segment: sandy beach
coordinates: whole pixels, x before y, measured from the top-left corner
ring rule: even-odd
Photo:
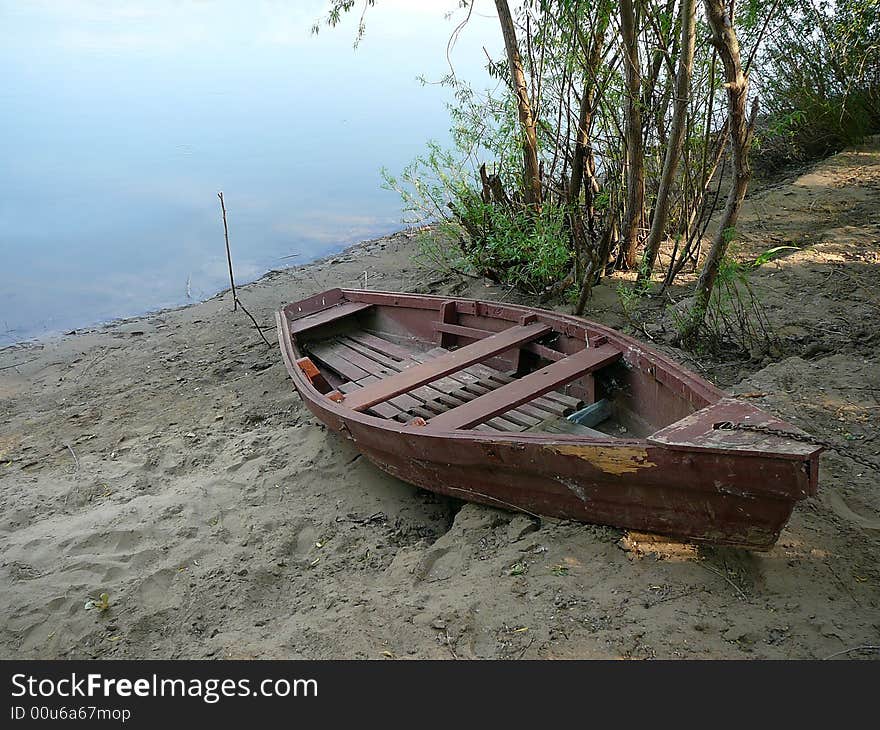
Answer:
[[[880,645],[880,474],[832,450],[822,456],[819,495],[799,504],[778,544],[768,553],[687,545],[604,527],[533,517],[447,500],[409,486],[379,471],[313,418],[293,391],[276,346],[267,349],[226,292],[199,304],[0,350],[0,656],[22,658],[771,658],[878,657],[857,648]],[[880,461],[880,144],[832,156],[798,177],[751,195],[741,222],[741,256],[786,244],[801,248],[765,265],[751,276],[783,347],[779,356],[726,363],[676,352],[664,327],[637,333],[716,384],[865,459]],[[274,344],[273,311],[283,304],[335,286],[445,293],[489,299],[518,299],[506,289],[421,268],[414,261],[416,234],[406,232],[351,248],[328,259],[270,274],[239,292]],[[586,317],[622,328],[629,326],[611,280],[598,287]],[[85,608],[106,592],[110,609]]]

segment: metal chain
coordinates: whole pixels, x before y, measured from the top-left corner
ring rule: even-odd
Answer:
[[[767,426],[744,424],[737,424],[730,422],[722,422],[714,426],[715,429],[723,430],[746,431],[785,438],[829,449],[859,464],[880,472],[880,465],[856,453],[851,449],[826,440],[819,439],[808,434],[788,431]]]

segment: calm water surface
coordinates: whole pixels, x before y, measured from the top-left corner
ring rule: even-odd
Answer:
[[[382,0],[367,14],[367,34],[357,51],[352,48],[358,14],[341,26],[312,37],[309,26],[324,12],[324,2],[254,1],[0,0],[0,255],[0,344],[183,303],[210,295],[227,285],[217,190],[226,195],[237,281],[252,280],[268,270],[306,261],[360,240],[400,228],[400,200],[381,188],[380,167],[398,171],[420,151],[428,138],[447,139],[446,89],[419,84],[417,75],[437,80],[448,71],[445,45],[460,16],[444,17],[455,1]],[[499,35],[486,2],[458,41],[452,56],[457,72],[482,84],[482,45]]]

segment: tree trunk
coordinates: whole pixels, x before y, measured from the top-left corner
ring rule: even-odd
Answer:
[[[648,68],[647,77],[642,79],[642,109],[647,113],[653,111],[654,118],[659,120],[661,103],[654,101],[657,90],[657,83],[660,76],[660,72],[664,66],[664,49],[661,45],[661,40],[658,36],[657,44],[651,63]],[[671,15],[675,8],[675,0],[667,0],[663,11],[664,15]],[[670,54],[675,58],[675,48]]]
[[[636,285],[636,289],[645,289],[650,280],[662,240],[665,236],[669,213],[669,196],[676,176],[684,139],[691,78],[694,60],[695,38],[696,0],[681,0],[680,11],[681,39],[681,52],[676,77],[674,110],[670,130],[670,136],[655,204],[653,218],[642,265],[639,271]]]
[[[574,279],[576,285],[588,291],[592,286],[582,273],[591,269],[590,264],[595,255],[596,233],[594,200],[599,187],[595,177],[595,164],[592,146],[592,122],[596,104],[595,94],[599,69],[602,59],[608,16],[604,15],[604,23],[601,18],[592,39],[586,62],[586,75],[579,108],[578,125],[572,158],[571,181],[568,190],[569,216],[571,223],[571,236],[575,258]],[[584,205],[580,206],[580,196],[582,189],[584,193]],[[583,223],[586,216],[586,227]]]
[[[626,155],[626,181],[627,195],[624,222],[623,238],[621,246],[620,263],[624,268],[633,268],[636,263],[636,252],[639,241],[639,234],[644,215],[644,152],[642,136],[642,117],[640,91],[641,77],[638,49],[638,37],[633,0],[620,0],[620,14],[626,84],[626,116],[625,133]]]
[[[720,266],[734,233],[742,203],[751,177],[749,154],[757,106],[753,105],[750,118],[746,114],[748,79],[743,73],[737,36],[728,13],[724,0],[703,0],[711,33],[710,41],[717,49],[724,66],[729,109],[728,114],[733,175],[724,213],[697,282],[694,301],[680,338],[685,341],[693,338],[703,323]]]
[[[569,201],[573,206],[578,203],[584,177],[589,177],[589,185],[594,185],[591,140],[592,117],[594,112],[596,83],[601,61],[607,23],[607,15],[604,24],[602,21],[594,34],[587,62],[586,78],[579,110],[578,127],[574,151],[572,158],[571,179],[569,191]]]
[[[603,234],[599,245],[587,267],[581,286],[577,303],[574,308],[573,313],[578,316],[583,315],[587,302],[591,295],[593,282],[597,275],[606,264],[612,238],[616,232],[614,222],[610,221]]]
[[[495,0],[509,63],[512,85],[516,96],[519,119],[522,133],[523,165],[523,189],[525,202],[536,209],[540,209],[542,198],[540,171],[538,159],[536,122],[533,113],[516,36],[515,28],[507,0]]]

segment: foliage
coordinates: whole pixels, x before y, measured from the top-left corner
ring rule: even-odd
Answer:
[[[110,609],[110,598],[108,593],[101,593],[98,599],[91,599],[86,602],[84,606],[86,610],[95,610],[102,614]]]
[[[626,312],[635,312],[636,298],[662,293],[682,271],[702,268],[692,316],[680,320],[681,331],[708,333],[710,340],[747,349],[770,338],[759,304],[754,301],[745,271],[727,252],[750,174],[749,151],[767,168],[841,148],[880,127],[880,5],[876,0],[741,0],[704,0],[691,7],[680,0],[637,2],[634,33],[621,34],[621,4],[612,0],[524,0],[510,13],[499,13],[505,53],[489,54],[486,70],[496,89],[481,92],[451,74],[443,81],[454,93],[449,109],[452,149],[429,142],[425,152],[396,176],[384,170],[386,186],[402,195],[409,223],[435,222],[457,244],[451,252],[427,243],[422,255],[439,266],[513,285],[537,297],[564,296],[582,313],[593,286],[613,268],[631,264],[620,252],[634,239],[641,246],[654,220],[660,221],[652,240],[668,245],[671,255],[646,259],[637,290],[619,294]],[[661,184],[672,129],[680,130],[685,129],[679,160]],[[325,23],[333,27],[356,4],[350,0],[331,0]],[[682,64],[682,49],[692,17],[696,17],[694,64]],[[691,72],[686,107],[676,103],[679,66]],[[640,84],[628,84],[624,59],[637,58]],[[450,0],[450,10],[456,6],[470,17],[473,2]],[[781,246],[761,254],[753,265],[760,265],[785,249]],[[636,115],[641,117],[641,136],[632,134]],[[720,221],[714,213],[732,199]],[[497,8],[510,10],[505,0],[496,0]],[[362,13],[357,38],[365,31]],[[364,13],[376,0],[365,0]],[[631,170],[644,166],[643,177]]]
[[[776,258],[777,254],[789,250],[801,250],[795,246],[784,246],[773,247],[764,251],[751,262],[751,266],[755,268],[759,267],[768,262]]]
[[[880,4],[873,0],[789,0],[783,8],[765,51],[758,59],[757,71],[762,91],[763,118],[759,131],[760,153],[757,158],[762,167],[771,171],[786,165],[825,155],[861,141],[866,135],[880,131],[880,11]]]
[[[384,169],[385,187],[398,192],[403,199],[409,223],[437,222],[448,237],[457,241],[461,260],[445,260],[444,268],[469,268],[494,281],[513,285],[529,293],[536,294],[563,276],[568,268],[571,256],[564,231],[567,212],[564,207],[550,204],[535,212],[524,208],[515,209],[497,201],[486,201],[477,187],[476,174],[466,174],[453,153],[440,147],[436,142],[429,142],[427,153],[414,161],[397,177]],[[423,248],[423,256],[439,264],[441,260],[435,248]]]
[[[701,326],[704,342],[715,354],[744,357],[758,357],[769,353],[778,342],[762,305],[756,297],[749,281],[750,270],[764,257],[769,261],[775,252],[788,247],[778,247],[762,253],[751,266],[739,262],[735,249],[730,249],[722,261],[709,303],[705,319]]]
[[[634,310],[640,300],[639,291],[634,287],[629,286],[623,283],[619,283],[616,289],[616,293],[624,315],[627,320],[632,324],[634,320]]]
[[[311,30],[313,34],[319,34],[322,23],[331,28],[336,27],[340,22],[344,14],[350,11],[355,5],[355,0],[331,0],[329,7],[325,16],[322,20],[314,23]],[[363,10],[359,19],[356,37],[354,43],[354,47],[358,46],[366,31],[365,18],[367,8],[375,6],[375,0],[364,0],[363,5]]]

